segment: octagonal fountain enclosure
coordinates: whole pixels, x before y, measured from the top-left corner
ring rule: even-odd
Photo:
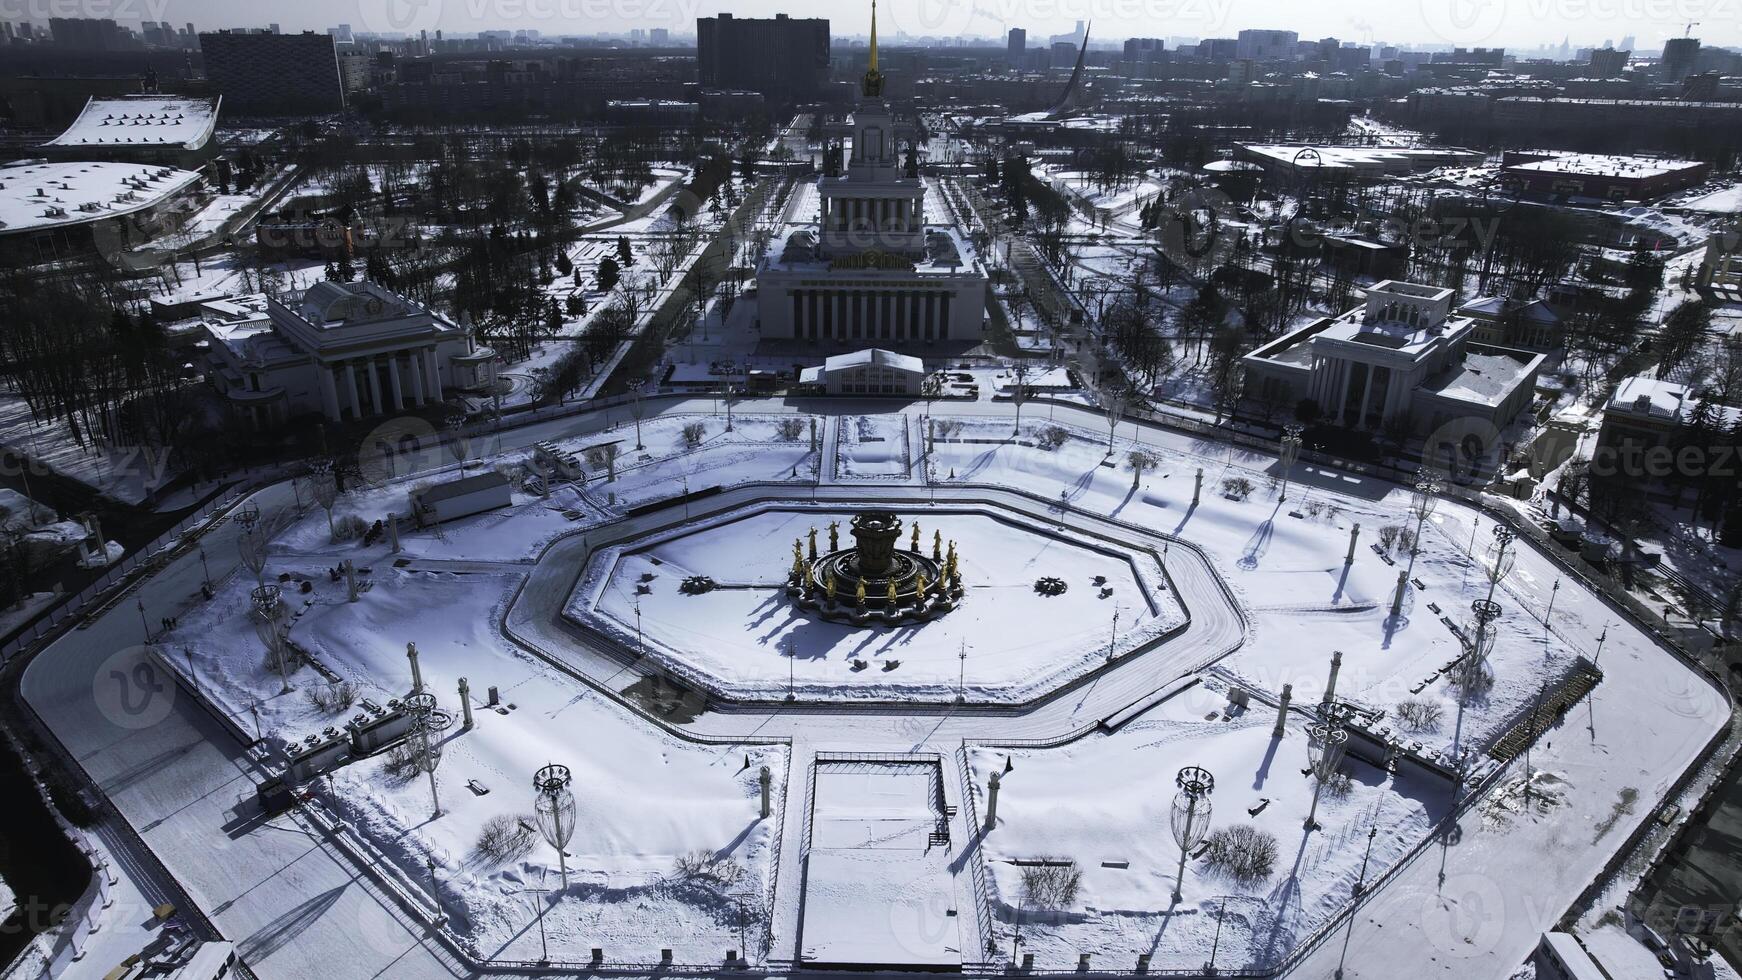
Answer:
[[[546,642],[612,647],[625,663],[654,663],[666,678],[720,702],[1022,704],[1138,656],[1161,675],[1204,657],[1198,647],[1166,641],[1189,620],[1161,562],[1163,541],[1144,529],[1048,509],[1046,503],[991,489],[903,498],[885,489],[869,500],[850,491],[757,487],[725,494],[706,510],[653,512],[588,534],[554,550],[546,561],[581,560],[558,613],[573,631]],[[1056,576],[1070,588],[1054,595],[1035,590],[1041,576]],[[832,609],[826,591],[831,575],[836,587]],[[859,584],[867,586],[863,610],[856,599]]]

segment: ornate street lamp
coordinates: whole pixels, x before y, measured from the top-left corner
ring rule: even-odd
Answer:
[[[1212,806],[1209,797],[1214,789],[1214,776],[1206,769],[1194,766],[1181,768],[1176,776],[1177,791],[1172,803],[1170,819],[1170,828],[1173,838],[1180,849],[1180,856],[1173,898],[1176,902],[1182,899],[1183,877],[1187,854],[1206,838],[1212,814]]]

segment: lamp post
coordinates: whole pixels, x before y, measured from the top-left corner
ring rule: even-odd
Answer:
[[[965,646],[965,641],[963,639],[958,657],[959,661],[959,673],[957,701],[961,702],[965,700],[965,662],[967,658]]]
[[[1367,837],[1367,845],[1357,882],[1353,887],[1353,899],[1358,901],[1364,890],[1364,879],[1371,853],[1373,842],[1377,832],[1375,827],[1370,827]],[[1333,976],[1337,980],[1343,980],[1347,950],[1352,936],[1354,920],[1358,910],[1358,906],[1350,910],[1349,920],[1339,960],[1339,965]]]
[[[438,708],[435,695],[427,692],[410,694],[404,700],[407,709],[415,720],[415,728],[420,756],[420,767],[428,774],[432,799],[432,819],[442,817],[436,775],[442,756],[439,737],[453,722],[452,716]]]
[[[1442,488],[1438,481],[1425,478],[1416,482],[1413,489],[1411,503],[1411,513],[1417,518],[1417,528],[1411,545],[1409,562],[1406,571],[1406,577],[1412,573],[1414,563],[1421,550],[1421,536],[1425,527],[1425,521],[1437,507],[1437,495]]]
[[[1170,829],[1180,852],[1175,888],[1172,897],[1176,903],[1182,899],[1184,869],[1189,852],[1206,838],[1213,807],[1209,799],[1215,785],[1213,775],[1202,767],[1188,766],[1179,770],[1176,776],[1177,792],[1172,803]]]
[[[198,552],[202,564],[203,574],[203,586],[209,591],[212,585],[206,551],[202,545]]]
[[[152,642],[152,635],[147,622],[145,610],[142,598],[136,600],[136,604],[141,617],[142,628],[144,633],[144,643],[148,645]]]
[[[1205,972],[1213,976],[1215,975],[1215,960],[1219,946],[1219,937],[1222,926],[1227,897],[1225,895],[1218,904],[1217,911],[1217,922],[1208,963]]]
[[[536,771],[533,782],[535,793],[535,821],[540,832],[550,846],[557,851],[564,890],[568,887],[565,849],[575,829],[575,802],[569,787],[573,777],[569,768],[563,765],[551,764]]]
[[[1485,598],[1491,603],[1499,581],[1509,574],[1515,562],[1515,556],[1509,549],[1516,535],[1511,529],[1503,525],[1496,525],[1493,531],[1494,542],[1489,549],[1492,557],[1486,570],[1486,574],[1490,581],[1490,588]]]
[[[1327,712],[1327,720],[1314,723],[1308,727],[1309,743],[1309,767],[1315,780],[1314,789],[1310,811],[1304,825],[1309,834],[1316,826],[1316,810],[1324,785],[1339,769],[1349,736],[1339,716],[1332,712]]]
[[[1301,446],[1303,427],[1297,423],[1290,423],[1285,428],[1285,432],[1280,442],[1279,462],[1283,471],[1283,480],[1279,502],[1285,502],[1286,498],[1291,470],[1298,457]]]

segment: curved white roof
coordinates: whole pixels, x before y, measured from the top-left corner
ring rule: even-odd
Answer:
[[[0,167],[0,235],[49,227],[77,225],[147,209],[201,180],[198,172],[145,164],[110,162],[37,162]]]
[[[118,98],[91,98],[77,119],[60,135],[42,146],[61,148],[97,147],[153,147],[198,150],[209,141],[215,128],[219,105],[217,101],[199,98],[147,96],[129,96]]]

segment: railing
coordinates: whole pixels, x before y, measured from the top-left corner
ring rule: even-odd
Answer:
[[[794,763],[792,746],[789,741],[784,747],[785,760],[781,794],[778,806],[769,863],[768,901],[764,916],[761,957],[766,960],[773,948],[775,912],[778,906],[778,889],[785,828],[785,818],[794,779],[793,767]],[[748,960],[750,951],[741,949],[740,954]]]
[[[172,544],[180,545],[182,536],[199,524],[233,505],[251,491],[237,486],[212,499],[171,529],[111,567],[98,579],[70,598],[64,598],[41,613],[0,648],[0,663],[8,661],[40,640],[57,634],[60,626],[118,598],[105,595],[113,588],[123,583],[135,571],[161,558],[168,558]]]
[[[963,788],[961,811],[965,821],[968,840],[966,844],[970,855],[968,870],[972,878],[976,914],[980,925],[980,943],[975,955],[985,957],[988,963],[997,949],[993,931],[993,914],[988,890],[987,875],[980,844],[983,832],[978,816],[972,772],[967,759],[967,744],[965,739],[958,748],[956,755]]]

